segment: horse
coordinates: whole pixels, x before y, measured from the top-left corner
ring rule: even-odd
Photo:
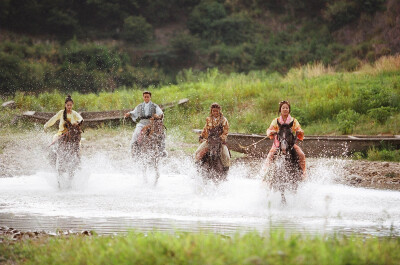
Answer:
[[[222,141],[220,136],[222,133],[223,129],[222,125],[221,125],[209,130],[209,133],[207,141],[208,143],[208,149],[206,154],[202,158],[200,162],[200,171],[204,178],[213,180],[215,182],[226,180],[228,172],[224,168],[221,158],[222,152]]]
[[[285,190],[288,190],[293,192],[297,192],[298,185],[302,178],[302,172],[298,160],[298,156],[294,147],[296,143],[296,136],[292,132],[293,121],[289,124],[280,124],[278,120],[279,131],[276,136],[279,142],[279,147],[274,155],[273,162],[271,165],[270,170],[269,178],[267,181],[271,189],[279,191],[281,194],[281,200],[282,204],[286,204]]]
[[[70,183],[75,174],[77,169],[80,165],[80,143],[82,131],[81,126],[82,122],[75,124],[71,124],[70,122],[66,122],[67,131],[61,135],[61,137],[57,140],[56,151],[56,169],[58,173],[58,185],[61,189],[61,182],[63,182],[67,179]]]
[[[146,173],[148,168],[153,168],[156,174],[155,179],[154,185],[156,185],[160,176],[159,167],[159,163],[161,160],[161,158],[165,156],[164,152],[165,134],[165,127],[162,118],[157,119],[151,118],[149,124],[142,128],[137,141],[133,146],[132,144],[132,151],[131,149],[133,159],[141,164],[142,164],[143,174],[146,178]]]

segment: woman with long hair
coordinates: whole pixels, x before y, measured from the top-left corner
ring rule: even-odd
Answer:
[[[304,139],[304,132],[301,128],[300,124],[295,118],[290,115],[290,103],[285,100],[279,103],[279,112],[280,116],[276,118],[271,122],[270,126],[267,130],[267,134],[270,138],[275,140],[270,150],[265,163],[264,168],[268,168],[272,161],[273,161],[273,157],[276,151],[279,146],[279,142],[276,136],[279,130],[278,120],[280,124],[289,124],[293,121],[292,131],[300,141]],[[293,148],[294,148],[298,156],[299,164],[301,168],[303,173],[302,175],[304,180],[306,177],[306,167],[305,154],[296,143]]]

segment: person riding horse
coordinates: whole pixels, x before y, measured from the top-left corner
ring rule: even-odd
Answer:
[[[68,124],[82,124],[83,120],[82,116],[77,112],[73,110],[74,102],[69,94],[65,100],[65,106],[64,110],[61,110],[50,119],[44,125],[44,130],[45,130],[55,124],[58,120],[60,121],[59,125],[59,129],[57,133],[53,136],[53,140],[51,145],[52,147],[50,151],[49,158],[52,165],[55,165],[56,161],[56,157],[57,141],[60,137],[68,131]]]
[[[131,148],[133,154],[138,150],[138,139],[142,129],[150,123],[150,119],[163,119],[164,114],[160,107],[156,104],[151,101],[151,92],[147,91],[142,92],[144,102],[135,107],[136,108],[132,111],[125,113],[125,117],[131,117],[135,123],[139,121],[136,125],[136,127],[133,133],[131,143]],[[161,144],[162,155],[165,157],[168,155],[165,149],[165,138]]]
[[[224,167],[224,171],[228,171],[230,164],[230,156],[229,151],[226,145],[227,135],[228,137],[229,125],[228,120],[224,117],[221,111],[221,106],[217,103],[213,103],[210,108],[210,116],[206,118],[206,123],[201,134],[199,138],[200,145],[195,153],[195,159],[196,163],[199,163],[209,150],[208,142],[209,138],[210,132],[214,132],[218,133],[221,140],[222,140],[221,161]]]
[[[276,118],[271,122],[270,126],[267,130],[267,134],[270,138],[275,140],[270,150],[264,165],[264,168],[269,168],[270,165],[279,146],[279,142],[276,136],[279,130],[279,124],[289,124],[293,122],[292,128],[292,133],[294,133],[299,140],[304,140],[304,132],[301,128],[299,122],[294,118],[290,116],[290,103],[287,101],[281,101],[279,104],[279,109],[280,117]],[[304,152],[301,149],[296,143],[293,147],[297,154],[298,155],[299,165],[302,171],[302,179],[305,180],[306,176],[306,164]]]

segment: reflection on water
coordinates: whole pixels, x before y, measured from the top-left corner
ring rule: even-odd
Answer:
[[[357,188],[336,184],[332,180],[344,173],[342,170],[344,161],[325,159],[311,161],[310,180],[299,188],[298,192],[287,197],[287,206],[281,206],[279,194],[271,193],[254,172],[252,167],[238,164],[231,168],[227,181],[218,185],[203,182],[197,175],[190,158],[169,158],[162,164],[161,175],[157,186],[153,186],[151,171],[146,181],[140,169],[127,161],[113,161],[104,154],[99,154],[95,156],[83,158],[83,167],[69,190],[58,190],[54,172],[45,167],[31,175],[9,178],[0,178],[0,226],[7,226],[23,230],[42,230],[53,231],[57,229],[78,231],[85,230],[94,230],[101,234],[124,232],[132,228],[142,231],[158,230],[167,231],[175,230],[188,231],[208,231],[220,233],[232,233],[253,230],[262,231],[277,227],[299,232],[316,233],[328,232],[349,233],[359,233],[382,236],[387,235],[400,236],[400,192]]]

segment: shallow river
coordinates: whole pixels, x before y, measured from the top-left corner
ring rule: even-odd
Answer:
[[[157,185],[153,186],[153,178],[150,171],[146,182],[140,169],[132,165],[127,161],[113,161],[104,154],[89,158],[83,157],[83,167],[74,180],[70,189],[58,190],[55,174],[51,169],[44,167],[32,174],[9,178],[0,178],[0,226],[6,226],[24,230],[38,230],[53,231],[57,229],[77,231],[94,230],[100,234],[124,232],[133,229],[144,231],[156,230],[205,231],[228,234],[253,230],[266,231],[272,228],[283,228],[289,231],[304,233],[352,233],[383,236],[389,235],[400,236],[400,192],[394,191],[357,188],[335,184],[334,179],[340,174],[347,174],[341,171],[344,161],[328,159],[313,160],[309,175],[309,181],[299,188],[298,192],[287,197],[287,206],[281,206],[280,195],[270,192],[248,165],[236,165],[231,168],[227,181],[218,185],[203,182],[197,174],[189,158],[167,159],[161,169],[161,176]]]

